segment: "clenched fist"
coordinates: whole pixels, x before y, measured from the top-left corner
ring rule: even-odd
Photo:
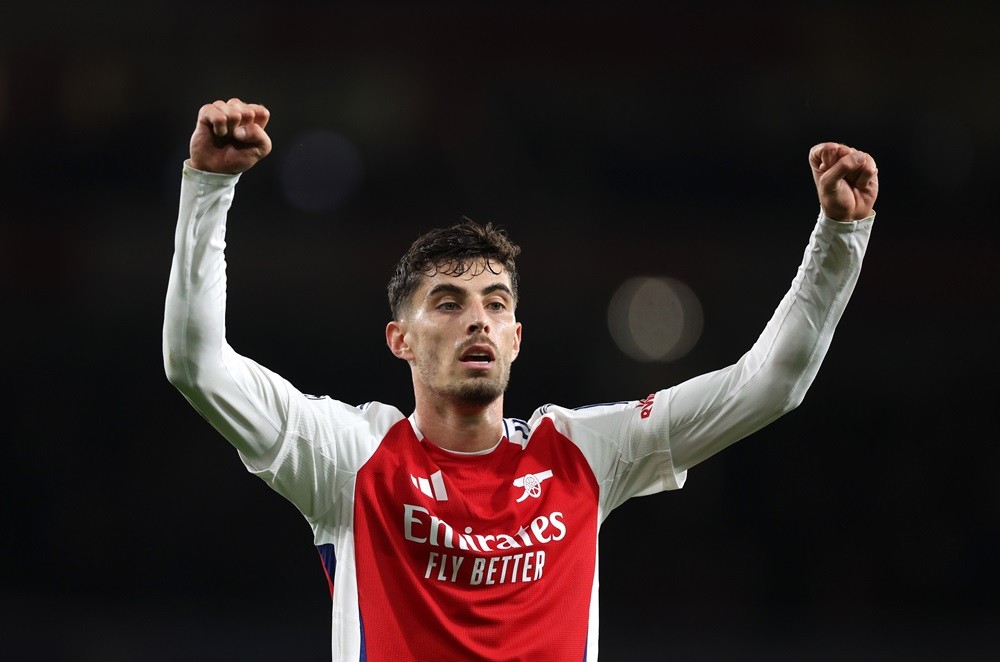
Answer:
[[[271,151],[271,141],[265,130],[271,113],[262,105],[246,103],[237,98],[232,98],[227,101],[218,100],[213,103],[202,106],[198,114],[197,124],[190,142],[190,165],[196,169],[214,173],[237,174],[248,170]]]
[[[878,194],[878,171],[874,160],[869,154],[839,143],[827,142],[813,146],[809,154],[809,160],[823,212],[829,218],[840,221],[862,220],[874,214],[874,203]]]

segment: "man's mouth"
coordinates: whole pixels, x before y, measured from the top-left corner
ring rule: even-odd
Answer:
[[[478,344],[466,349],[460,356],[460,361],[464,363],[489,364],[495,360],[495,355],[494,350],[489,345]]]

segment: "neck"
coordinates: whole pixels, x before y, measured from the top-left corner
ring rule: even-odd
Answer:
[[[416,425],[428,440],[443,449],[462,452],[474,452],[489,449],[495,445],[503,434],[503,396],[486,405],[460,403],[422,398],[418,398],[415,409]]]

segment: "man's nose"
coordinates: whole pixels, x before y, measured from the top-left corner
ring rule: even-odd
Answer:
[[[487,316],[485,310],[482,306],[471,306],[469,310],[471,311],[471,320],[468,326],[468,332],[470,335],[478,332],[489,334],[490,329]]]

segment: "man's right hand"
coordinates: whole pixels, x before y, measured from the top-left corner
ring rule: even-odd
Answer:
[[[262,105],[245,103],[236,97],[224,102],[220,100],[204,105],[199,111],[197,124],[190,142],[190,166],[206,172],[233,174],[245,172],[270,153],[272,146],[270,137],[266,133],[265,128],[271,113]]]

